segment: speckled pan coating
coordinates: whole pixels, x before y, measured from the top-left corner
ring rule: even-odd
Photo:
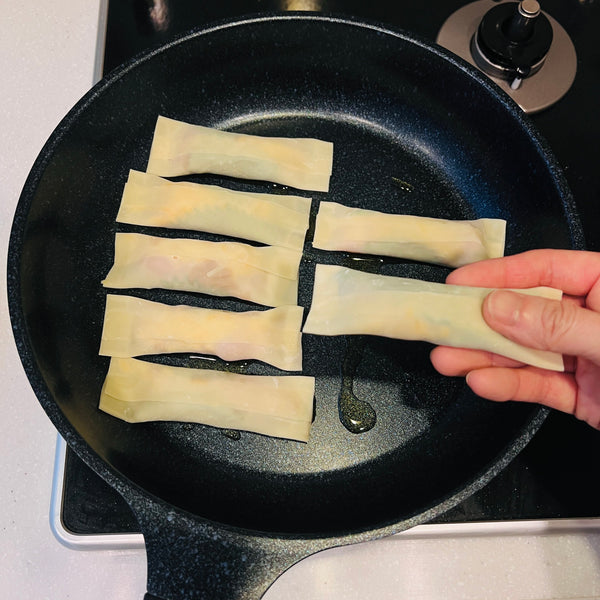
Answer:
[[[368,24],[308,15],[251,18],[195,32],[127,64],[95,86],[64,119],[41,152],[26,183],[15,216],[9,249],[8,280],[9,304],[16,342],[31,384],[49,417],[76,452],[130,502],[147,540],[150,592],[162,598],[258,598],[281,572],[302,557],[326,547],[372,539],[427,521],[472,494],[504,467],[528,441],[545,418],[545,411],[535,406],[486,403],[472,395],[461,382],[435,374],[428,361],[429,345],[367,338],[354,376],[353,393],[369,401],[378,415],[375,428],[353,436],[340,423],[337,406],[343,360],[353,340],[305,336],[305,373],[317,377],[315,415],[311,440],[307,445],[243,433],[238,440],[205,426],[170,423],[126,424],[96,410],[108,359],[97,356],[106,290],[99,284],[111,265],[115,231],[151,231],[115,224],[120,195],[130,168],[144,170],[157,114],[252,134],[319,137],[336,144],[330,194],[313,194],[313,223],[319,201],[324,198],[353,206],[445,218],[498,217],[508,219],[507,254],[538,247],[582,248],[581,228],[567,186],[549,149],[514,103],[460,60],[409,35]],[[309,307],[315,263],[359,264],[344,254],[312,250],[309,235],[302,264],[299,303]],[[391,260],[365,260],[359,266],[384,273],[442,281],[448,271],[443,268]],[[249,306],[239,301],[156,291],[136,293],[165,302],[241,310]],[[191,179],[255,191],[290,192],[272,184],[202,176]],[[232,366],[243,373],[271,373],[275,370],[256,363]],[[199,366],[198,359],[175,355],[160,359],[173,364]],[[190,237],[219,238],[186,232]]]

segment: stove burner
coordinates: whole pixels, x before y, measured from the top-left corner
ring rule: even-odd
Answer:
[[[542,12],[537,0],[524,0],[520,2],[495,2],[491,0],[480,0],[463,7],[450,16],[439,31],[437,42],[480,69],[514,99],[526,113],[538,112],[557,102],[569,89],[574,80],[577,66],[575,49],[567,33],[557,21]]]
[[[476,32],[471,40],[471,52],[477,66],[487,74],[510,81],[510,89],[519,89],[523,79],[537,73],[544,63],[553,39],[552,27],[546,16],[542,14],[539,4],[536,0],[524,0],[518,3],[509,2],[495,6],[485,14]]]

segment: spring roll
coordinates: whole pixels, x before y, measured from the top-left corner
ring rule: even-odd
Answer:
[[[156,125],[147,168],[148,173],[166,177],[205,173],[210,173],[240,178],[273,182],[300,189],[328,192],[333,160],[333,143],[307,138],[289,138],[267,137],[234,133],[187,123],[159,116]]]
[[[349,207],[333,202],[321,202],[317,218],[313,244],[314,248],[387,256],[457,267],[480,260],[504,256],[506,221],[499,219],[482,219],[467,221],[457,221],[407,215],[388,214],[370,210]]]
[[[407,340],[421,340],[435,344],[489,351],[528,364],[546,369],[558,371],[564,370],[562,354],[528,348],[509,340],[489,327],[482,316],[482,302],[493,289],[443,284],[367,273],[330,265],[317,265],[312,303],[303,331],[310,334],[328,335],[367,334]],[[562,291],[547,287],[513,290],[519,293],[537,295],[550,299],[561,300]]]
[[[182,182],[173,182],[147,173],[131,170],[123,194],[117,218],[118,222],[130,224],[201,231],[225,235],[298,250],[303,248],[306,232],[308,228],[311,199],[297,196],[266,194],[235,191],[217,186]]]
[[[115,239],[115,261],[103,283],[104,287],[121,289],[130,288],[157,288],[195,292],[219,296],[231,296],[268,306],[297,305],[298,271],[302,252],[274,246],[257,247],[234,242],[209,242],[200,240],[165,238],[133,233],[117,233]]]
[[[131,423],[150,421],[172,421],[193,422],[223,428],[249,431],[271,436],[307,442],[312,421],[315,381],[313,377],[301,376],[253,376],[210,370],[169,366],[128,358],[112,358],[101,393],[99,408],[109,414]]]
[[[118,357],[132,357],[155,354],[178,353],[194,353],[214,355],[228,361],[254,359],[262,361],[284,370],[302,371],[301,329],[303,308],[299,306],[284,306],[262,311],[231,312],[183,305],[173,306],[129,296],[108,294],[99,355]]]

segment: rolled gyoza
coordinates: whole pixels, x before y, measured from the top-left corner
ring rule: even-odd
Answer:
[[[217,356],[227,361],[257,359],[284,370],[301,371],[302,365],[301,328],[303,308],[299,306],[284,306],[262,311],[233,312],[182,305],[173,306],[129,296],[108,294],[99,355],[119,357],[133,357],[146,355],[172,353],[197,353]]]
[[[210,173],[240,178],[268,181],[307,190],[328,191],[333,159],[333,143],[307,138],[290,138],[268,137],[234,133],[187,123],[159,116],[156,125],[146,172],[167,177],[201,173]]]
[[[528,364],[551,370],[562,371],[564,367],[561,354],[524,347],[506,338],[489,327],[482,316],[482,302],[493,289],[452,285],[366,273],[331,265],[317,265],[312,303],[303,331],[305,333],[331,336],[336,335],[367,334],[399,339],[428,341],[435,344],[489,351]],[[513,291],[560,300],[563,292],[552,288],[538,287]]]
[[[298,250],[303,248],[305,236],[308,228],[311,199],[297,196],[265,194],[235,191],[217,186],[197,184],[188,182],[173,182],[154,175],[131,170],[123,192],[121,203],[117,217],[118,222],[141,225],[193,230],[220,234]]]
[[[269,306],[296,305],[298,290],[298,271],[302,252],[274,246],[257,247],[234,242],[210,242],[201,240],[165,238],[133,233],[117,233],[115,240],[115,256],[114,263],[103,283],[106,288],[157,288],[195,292],[221,296],[230,296]]]
[[[130,423],[149,421],[173,421],[194,422],[217,427],[249,431],[277,437],[287,438],[304,442],[308,441],[312,419],[315,381],[313,377],[299,376],[255,376],[200,369],[168,366],[129,358],[112,358],[101,393],[99,409]]]
[[[501,257],[504,253],[506,222],[500,219],[481,219],[469,221],[457,221],[407,215],[390,214],[369,210],[349,207],[333,202],[321,202],[317,218],[313,244],[315,248],[395,257],[456,267],[483,259]]]

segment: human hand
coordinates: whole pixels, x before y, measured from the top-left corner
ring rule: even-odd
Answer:
[[[467,385],[479,396],[496,401],[510,400],[536,402],[571,414],[600,430],[600,253],[565,250],[533,250],[522,254],[470,264],[453,271],[445,281],[450,284],[500,288],[521,288],[547,286],[561,289],[564,293],[562,302],[501,290],[490,293],[483,302],[483,316],[490,327],[516,342],[529,347],[557,352],[564,355],[565,371],[560,373],[523,365],[510,359],[480,351],[437,346],[431,353],[432,365],[442,374],[452,376],[466,376]]]

